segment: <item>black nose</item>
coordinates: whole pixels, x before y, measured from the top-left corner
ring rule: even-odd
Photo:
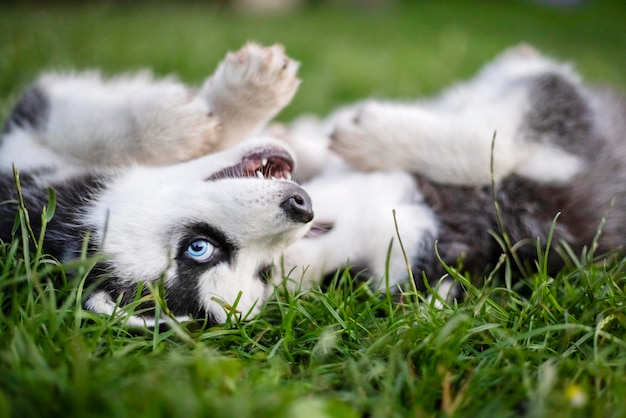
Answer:
[[[314,215],[311,200],[308,194],[302,188],[297,188],[296,190],[291,192],[287,198],[280,204],[280,206],[291,220],[295,222],[307,223],[311,221]]]

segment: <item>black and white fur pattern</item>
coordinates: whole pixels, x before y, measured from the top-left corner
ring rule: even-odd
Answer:
[[[491,184],[493,178],[503,223],[512,243],[527,242],[517,247],[517,255],[532,266],[537,256],[537,240],[544,246],[553,221],[559,212],[548,266],[553,274],[565,264],[555,250],[565,240],[577,253],[591,244],[605,216],[607,220],[598,243],[597,255],[623,248],[626,238],[626,100],[614,92],[585,85],[570,65],[554,61],[523,45],[504,52],[481,70],[474,79],[454,86],[435,98],[406,103],[370,100],[340,109],[323,121],[306,116],[287,126],[274,128],[273,132],[290,143],[303,163],[297,172],[315,203],[316,213],[311,233],[288,248],[284,255],[284,269],[297,279],[315,280],[353,264],[353,271],[374,277],[383,289],[387,270],[391,286],[408,278],[404,256],[399,246],[392,211],[396,211],[397,227],[419,288],[423,288],[422,273],[434,286],[446,273],[435,252],[435,246],[445,264],[462,267],[480,279],[494,267],[504,251],[490,233],[501,234],[497,219]],[[439,292],[445,297],[452,289],[451,282],[443,280]],[[494,163],[491,170],[492,142],[495,132]],[[388,264],[387,247],[393,241]]]
[[[225,321],[227,307],[235,305],[242,316],[255,314],[272,289],[268,272],[281,250],[304,235],[313,216],[309,196],[289,178],[293,166],[292,153],[276,140],[259,138],[238,144],[243,139],[255,135],[293,96],[300,82],[296,76],[298,63],[288,58],[280,46],[265,48],[251,43],[236,53],[230,53],[198,92],[173,79],[156,79],[146,72],[107,79],[95,72],[68,74],[45,73],[24,93],[6,122],[0,145],[0,224],[0,240],[10,243],[18,199],[11,166],[18,168],[24,201],[36,235],[41,227],[38,215],[48,200],[48,186],[57,190],[56,214],[48,225],[43,250],[63,262],[79,257],[84,240],[88,237],[89,254],[102,254],[106,259],[91,271],[87,284],[98,283],[98,289],[84,301],[87,309],[109,315],[148,292],[148,285],[163,280],[168,308],[178,319],[205,318],[211,324]],[[149,314],[126,318],[130,325],[155,325]],[[142,295],[136,295],[140,283],[144,285]]]
[[[324,121],[302,118],[287,126],[268,130],[288,143],[300,160],[296,173],[315,204],[313,227],[306,233],[312,212],[307,194],[293,183],[241,178],[206,181],[226,167],[246,168],[253,155],[252,174],[264,164],[264,151],[272,155],[282,176],[287,176],[290,157],[276,141],[237,142],[256,133],[292,97],[297,87],[296,65],[276,47],[266,49],[252,45],[228,57],[197,94],[176,82],[137,75],[103,81],[98,74],[44,77],[25,93],[8,121],[0,151],[3,200],[14,198],[9,169],[13,162],[19,167],[26,199],[35,213],[45,202],[47,185],[56,187],[60,205],[49,229],[47,250],[63,261],[75,257],[87,230],[92,231],[91,248],[108,256],[92,275],[111,275],[85,305],[96,312],[111,313],[117,304],[132,301],[137,280],[151,282],[164,277],[170,309],[179,317],[208,315],[213,323],[225,320],[224,310],[216,298],[232,305],[241,292],[238,310],[255,314],[269,290],[260,273],[273,262],[277,273],[310,283],[347,266],[377,280],[381,289],[387,272],[392,287],[408,278],[406,262],[397,241],[396,225],[420,289],[422,273],[434,284],[446,274],[435,254],[435,244],[444,262],[480,276],[495,265],[503,251],[490,233],[499,231],[491,189],[492,174],[504,224],[512,242],[528,240],[529,245],[517,247],[518,256],[530,262],[536,257],[536,240],[544,244],[554,218],[560,212],[553,242],[567,241],[576,252],[591,244],[604,216],[606,220],[597,251],[607,252],[623,247],[626,206],[624,199],[626,107],[620,95],[586,86],[570,66],[545,57],[528,47],[511,48],[485,67],[474,79],[451,88],[437,98],[409,103],[368,101],[340,109]],[[197,237],[207,238],[219,251],[209,264],[189,260],[189,247]],[[1,238],[7,241],[15,207],[2,205]],[[558,254],[549,256],[552,272],[563,266]],[[442,281],[438,290],[444,297],[453,289],[450,281]],[[490,165],[494,132],[496,136],[493,173]],[[225,153],[203,155],[233,146]]]

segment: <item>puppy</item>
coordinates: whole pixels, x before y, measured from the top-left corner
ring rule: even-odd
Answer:
[[[200,318],[211,324],[224,322],[227,311],[235,309],[243,316],[254,316],[272,289],[269,270],[277,254],[305,233],[313,216],[309,195],[290,179],[294,164],[292,153],[278,141],[260,138],[238,143],[255,134],[295,95],[299,82],[296,76],[298,63],[288,58],[280,46],[265,48],[251,43],[235,53],[231,53],[197,92],[171,78],[156,79],[147,73],[132,74],[106,79],[96,72],[69,74],[44,74],[26,90],[8,118],[0,142],[0,216],[0,240],[6,244],[22,234],[12,232],[20,198],[29,213],[34,237],[38,237],[42,227],[39,214],[48,202],[48,188],[53,188],[57,195],[56,212],[47,226],[42,250],[64,263],[80,256],[84,245],[88,255],[100,255],[104,259],[89,274],[86,285],[97,288],[83,302],[88,310],[109,315],[119,311],[118,307],[137,301],[143,314],[127,315],[126,322],[132,326],[155,325],[153,305],[148,298],[150,286],[162,281],[168,310],[179,319]],[[11,167],[18,169],[22,196],[18,195]]]
[[[554,274],[565,265],[558,253],[564,241],[577,253],[594,244],[594,237],[603,224],[595,254],[605,254],[623,247],[626,237],[626,99],[611,90],[587,86],[570,65],[545,57],[526,45],[505,51],[470,80],[456,85],[434,98],[407,103],[371,100],[339,109],[323,121],[306,116],[285,127],[273,127],[271,131],[291,144],[302,163],[296,173],[316,204],[316,213],[311,232],[285,250],[282,270],[296,280],[313,281],[349,266],[363,277],[373,278],[380,288],[407,280],[410,267],[419,289],[425,288],[423,276],[434,286],[447,273],[439,259],[479,279],[494,269],[503,253],[511,250],[519,260],[533,267],[537,256],[537,243],[544,251],[552,225],[556,218],[548,262],[549,271]],[[493,236],[507,236],[514,248],[504,249]],[[443,283],[440,292],[444,297],[454,289],[449,281]]]

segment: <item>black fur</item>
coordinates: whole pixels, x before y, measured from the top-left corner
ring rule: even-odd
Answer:
[[[603,142],[594,137],[593,122],[591,111],[580,87],[573,84],[562,76],[557,74],[545,74],[534,79],[529,92],[530,104],[530,109],[525,119],[525,124],[527,131],[528,140],[549,141],[567,151],[585,158],[589,156],[587,152],[592,141],[600,146]]]
[[[237,253],[237,246],[221,231],[211,226],[204,224],[188,226],[188,232],[179,245],[179,251],[175,259],[177,266],[177,280],[173,285],[167,287],[167,307],[176,315],[191,315],[196,318],[206,316],[207,312],[203,309],[198,296],[198,279],[201,274],[220,263],[232,263],[233,259]],[[201,238],[210,241],[215,247],[214,257],[206,263],[199,263],[191,259],[186,253],[188,246],[194,241]]]
[[[54,217],[48,222],[43,242],[43,252],[62,262],[72,261],[80,256],[86,243],[87,252],[86,256],[97,256],[99,243],[93,241],[93,237],[90,238],[90,228],[81,218],[89,206],[106,187],[107,177],[99,174],[85,174],[51,186],[55,192],[57,202]],[[20,173],[19,182],[23,195],[23,203],[29,215],[29,223],[35,237],[39,237],[42,226],[41,214],[44,206],[49,207],[49,188],[39,184],[36,174]],[[20,228],[14,234],[10,233],[18,212],[18,195],[16,183],[13,177],[5,172],[0,172],[0,194],[5,200],[0,206],[0,241],[7,243],[22,236]],[[125,304],[134,300],[137,292],[136,284],[123,286],[121,282],[111,275],[112,270],[106,261],[96,264],[89,273],[85,285],[88,287],[95,286],[108,292],[115,301],[120,297]],[[34,243],[29,241],[29,246],[33,249]],[[149,289],[145,288],[143,294],[147,294]]]
[[[43,249],[47,254],[51,255],[61,261],[67,261],[80,256],[84,241],[88,233],[88,228],[80,218],[87,206],[102,190],[105,186],[105,179],[96,175],[83,175],[72,180],[54,185],[57,201],[55,214],[52,220],[48,223],[43,243]],[[40,185],[37,181],[36,176],[28,173],[20,173],[19,182],[22,190],[24,205],[29,213],[30,225],[34,233],[38,237],[41,230],[41,214],[44,206],[48,206],[49,193],[48,188]],[[0,172],[0,193],[4,201],[0,206],[0,240],[6,243],[13,239],[11,232],[18,210],[18,194],[15,181],[11,175],[5,172]],[[93,250],[94,245],[90,245],[88,249]]]
[[[561,241],[566,241],[575,253],[580,253],[585,246],[590,247],[603,222],[607,222],[597,243],[596,254],[605,254],[622,249],[626,244],[626,148],[624,141],[626,114],[626,101],[621,96],[601,90],[589,89],[573,82],[558,74],[549,73],[530,80],[528,113],[523,116],[522,132],[525,140],[547,142],[582,159],[585,165],[583,171],[564,184],[546,184],[516,175],[511,175],[498,182],[494,194],[491,185],[475,186],[461,186],[437,183],[423,176],[415,175],[417,186],[439,223],[438,235],[424,238],[417,256],[412,262],[413,273],[418,289],[424,290],[423,274],[432,284],[447,272],[436,256],[435,247],[443,262],[469,273],[479,281],[494,268],[505,251],[492,234],[502,237],[505,232],[513,245],[524,241],[524,245],[516,245],[516,256],[532,270],[537,258],[537,243],[544,249],[555,220],[552,244],[547,263],[549,273],[554,274],[566,265],[559,253]],[[500,210],[497,214],[494,195]],[[498,215],[503,223],[502,231]]]
[[[202,272],[220,262],[231,262],[237,251],[237,247],[221,232],[205,225],[189,226],[189,235],[180,243],[180,253],[176,259],[179,275],[174,284],[166,287],[168,309],[177,316],[188,315],[205,320],[210,324],[215,324],[216,320],[209,315],[201,306],[197,290],[197,278]],[[88,174],[53,185],[57,200],[56,210],[54,216],[47,225],[43,245],[43,251],[62,262],[70,261],[80,256],[91,228],[81,218],[90,205],[105,188],[108,181],[106,176],[98,174]],[[111,274],[116,270],[105,260],[93,267],[86,280],[86,287],[94,285],[99,289],[106,291],[114,301],[120,300],[121,307],[137,300],[138,284],[117,279]],[[20,229],[16,231],[15,236],[11,233],[18,211],[18,194],[15,181],[12,176],[5,172],[0,172],[0,194],[4,200],[0,207],[0,241],[7,243],[21,236]],[[24,204],[29,214],[30,225],[37,238],[42,228],[41,214],[44,207],[49,205],[49,196],[48,187],[43,187],[38,184],[36,175],[25,173],[19,175],[19,181],[22,191]],[[209,263],[201,264],[189,259],[184,253],[188,245],[200,237],[208,238],[216,245],[217,256]],[[87,243],[87,256],[98,255],[99,244],[91,238]],[[139,310],[146,310],[149,316],[154,307],[153,303],[148,302],[138,306]],[[147,286],[143,286],[140,297],[151,294]]]
[[[5,124],[3,132],[8,133],[14,128],[22,128],[41,129],[46,122],[48,118],[50,110],[50,106],[49,99],[40,87],[36,85],[30,85],[23,93],[19,100],[14,107]]]
[[[602,254],[621,249],[626,243],[626,184],[624,180],[624,133],[603,125],[607,120],[592,112],[607,111],[623,121],[626,117],[625,101],[612,96],[609,108],[592,109],[590,101],[595,92],[574,84],[560,75],[547,74],[537,78],[529,92],[530,109],[525,118],[524,131],[528,140],[547,141],[581,158],[586,164],[583,171],[565,184],[543,184],[515,175],[509,176],[496,185],[496,197],[505,231],[500,230],[491,186],[465,187],[437,184],[422,177],[417,177],[418,187],[437,217],[440,225],[437,247],[443,262],[453,266],[461,265],[479,279],[496,265],[503,250],[490,233],[507,234],[513,244],[523,241],[528,243],[517,247],[516,254],[524,263],[533,264],[537,257],[537,241],[543,249],[547,242],[548,234],[557,215],[548,266],[549,272],[553,274],[564,267],[564,261],[556,251],[561,241],[566,241],[577,254],[586,246],[590,246],[604,219],[608,221],[598,242],[597,253]],[[418,272],[422,271],[433,281],[446,272],[434,257],[423,257],[416,264]]]
[[[501,230],[491,188],[487,186],[477,187],[462,187],[436,184],[420,177],[418,181],[427,202],[437,217],[440,227],[437,239],[437,250],[445,263],[454,267],[461,266],[475,277],[480,278],[494,268],[504,250],[491,234],[502,237],[505,232],[513,244],[526,241],[516,249],[517,257],[530,264],[537,258],[537,242],[544,247],[555,217],[559,214],[554,227],[553,244],[548,260],[548,271],[553,274],[564,267],[564,262],[556,251],[561,240],[568,242],[575,252],[580,252],[584,246],[590,246],[606,213],[582,202],[585,198],[579,180],[566,186],[546,186],[518,176],[509,176],[497,186],[496,195],[504,230]],[[416,264],[418,274],[423,271],[431,281],[446,273],[442,265],[432,256]],[[609,251],[611,247],[605,244],[598,251]]]
[[[419,246],[418,256],[412,262],[417,288],[424,289],[422,274],[433,282],[446,273],[435,253],[435,246],[444,263],[465,270],[478,279],[493,269],[504,251],[492,235],[508,234],[512,243],[528,242],[516,248],[516,255],[529,265],[537,258],[536,243],[545,246],[556,215],[560,214],[555,226],[552,249],[548,261],[549,273],[556,273],[565,263],[556,252],[560,242],[566,240],[576,253],[590,245],[605,216],[607,221],[597,251],[603,253],[622,248],[626,242],[626,147],[624,143],[626,128],[626,99],[607,91],[586,88],[558,73],[547,73],[535,78],[522,80],[528,99],[528,109],[520,128],[522,141],[548,143],[579,157],[585,164],[584,170],[564,184],[539,183],[517,175],[511,175],[498,182],[494,193],[490,185],[460,186],[438,184],[422,176],[416,176],[417,187],[436,217],[439,228],[437,236],[425,236]],[[237,256],[237,246],[223,233],[207,225],[192,225],[181,241],[175,258],[177,279],[166,285],[168,307],[176,316],[191,315],[197,318],[207,315],[199,299],[197,278],[208,269],[220,263],[232,263]],[[68,261],[79,256],[90,227],[83,222],[82,215],[105,188],[109,179],[98,174],[88,174],[52,185],[57,193],[57,212],[47,227],[43,250],[61,261]],[[40,87],[34,85],[25,91],[3,127],[6,134],[17,128],[44,130],[50,113],[50,102]],[[96,283],[112,297],[125,305],[137,299],[138,285],[111,276],[114,268],[105,261],[96,266],[89,275],[88,284]],[[12,175],[0,172],[0,240],[8,242],[15,238],[11,233],[18,208],[16,189]],[[37,174],[22,173],[20,180],[33,231],[37,237],[42,227],[39,214],[48,202],[48,188],[37,183]],[[186,256],[187,246],[200,237],[206,238],[216,246],[216,257],[207,263],[199,263]],[[294,220],[308,221],[312,215],[307,196],[294,195],[283,203],[287,214]],[[367,269],[368,260],[356,260],[358,264],[351,269],[355,274]],[[96,254],[99,242],[87,242],[88,255]],[[259,268],[258,277],[265,281],[265,268]],[[141,290],[141,296],[147,295],[150,290],[146,287]],[[148,302],[140,308],[153,308]],[[497,214],[494,196],[500,210]]]

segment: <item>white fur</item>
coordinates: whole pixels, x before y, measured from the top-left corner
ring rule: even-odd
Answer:
[[[458,296],[458,287],[455,281],[449,277],[445,277],[440,279],[436,285],[433,290],[437,293],[437,297],[431,294],[428,295],[427,299],[426,299],[428,303],[432,303],[435,307],[440,309],[443,308],[445,302],[446,303],[451,302],[454,298]]]
[[[301,82],[296,76],[299,64],[286,56],[282,44],[266,48],[253,44],[249,44],[235,53],[229,53],[211,78],[207,80],[199,94],[211,104],[212,111],[219,115],[221,124],[224,128],[220,136],[219,149],[225,149],[260,131],[268,121],[290,102]]]
[[[148,318],[137,315],[125,315],[117,303],[112,300],[109,294],[103,291],[97,291],[90,296],[85,303],[85,308],[90,311],[111,317],[116,316],[121,316],[124,324],[133,327],[152,327],[156,325],[153,318]],[[191,318],[187,316],[182,316],[175,318],[180,322],[189,321]],[[169,318],[165,317],[161,317],[158,322],[160,325],[168,322]]]
[[[179,226],[199,222],[217,226],[235,240],[239,250],[234,264],[223,263],[208,270],[199,280],[199,289],[207,310],[221,320],[225,319],[224,311],[214,297],[233,305],[240,291],[243,294],[237,309],[245,313],[258,301],[263,301],[268,295],[268,288],[254,275],[260,266],[272,261],[277,248],[284,248],[302,236],[307,229],[304,225],[298,226],[289,221],[279,205],[286,197],[284,188],[292,182],[263,180],[255,178],[235,178],[209,182],[205,181],[211,174],[238,162],[246,151],[257,146],[278,143],[260,139],[246,142],[233,149],[172,166],[158,167],[135,166],[108,187],[85,217],[85,223],[94,226],[95,239],[101,243],[101,249],[114,269],[114,276],[129,282],[152,281],[164,274],[166,283],[178,279],[174,258],[182,238]]]
[[[45,167],[59,171],[98,166],[103,167],[127,165],[136,162],[148,165],[170,164],[195,158],[220,149],[224,149],[237,142],[255,135],[271,118],[291,100],[299,84],[296,74],[298,63],[288,58],[280,46],[265,48],[255,44],[248,44],[238,52],[229,54],[213,76],[207,79],[200,91],[196,92],[172,77],[157,79],[148,72],[123,75],[107,79],[96,71],[66,74],[44,73],[34,84],[49,100],[49,110],[44,129],[19,129],[5,135],[0,146],[0,167],[9,167],[13,163],[23,170]],[[28,152],[15,152],[26,143]]]
[[[385,275],[387,247],[394,240],[389,261],[389,279],[392,284],[407,277],[405,262],[399,248],[393,223],[392,210],[396,210],[400,234],[410,262],[422,251],[434,250],[420,247],[425,237],[436,237],[438,232],[437,220],[428,206],[421,199],[410,175],[397,173],[398,170],[422,175],[435,182],[454,185],[489,185],[493,176],[497,182],[514,173],[543,184],[564,184],[585,168],[581,159],[550,143],[549,138],[528,138],[523,119],[530,105],[528,84],[537,76],[547,73],[557,73],[576,85],[581,81],[569,64],[562,64],[540,55],[530,47],[523,45],[506,51],[482,69],[475,78],[451,87],[435,98],[408,103],[371,100],[338,109],[325,119],[301,117],[288,126],[274,127],[273,131],[290,144],[304,165],[298,173],[312,197],[316,208],[315,223],[333,223],[333,229],[325,235],[300,240],[286,250],[284,257],[285,271],[293,279],[315,280],[344,266],[366,260],[372,276],[378,280]],[[495,138],[493,174],[491,168],[493,134]],[[450,292],[446,283],[442,283],[443,299]],[[349,169],[340,157],[354,168]]]
[[[367,173],[351,172],[340,176],[323,175],[304,185],[315,204],[315,223],[326,223],[334,225],[331,231],[318,237],[301,239],[286,250],[283,259],[284,273],[294,279],[309,283],[319,280],[323,275],[351,264],[367,263],[370,268],[367,274],[376,280],[378,288],[384,289],[386,285],[384,278],[388,270],[390,287],[408,277],[405,255],[412,261],[418,254],[425,234],[436,235],[437,225],[434,215],[424,203],[412,177],[405,173]],[[399,235],[403,242],[406,254],[402,253],[398,240],[393,213],[395,209]],[[388,249],[391,244],[391,252],[387,260]]]
[[[17,130],[7,135],[3,136],[0,146],[0,169],[9,170],[14,165],[23,171],[36,170],[44,167],[57,168],[62,171],[70,173],[74,173],[81,170],[78,166],[78,162],[65,156],[61,156],[47,147],[43,146],[29,130]]]
[[[535,53],[526,46],[510,50],[488,65],[471,81],[454,86],[435,99],[411,103],[368,101],[354,106],[352,117],[343,119],[337,124],[331,147],[354,166],[362,170],[403,170],[424,175],[439,183],[472,185],[487,184],[491,181],[492,138],[496,135],[493,174],[496,182],[508,175],[516,173],[542,183],[564,183],[583,169],[583,163],[576,156],[537,141],[528,141],[521,118],[529,107],[528,89],[524,82],[539,74],[550,72],[558,73],[578,84],[578,79],[569,66],[557,63]]]
[[[34,84],[24,106],[37,121],[15,119],[0,142],[0,168],[6,172],[15,164],[23,172],[34,172],[40,185],[45,186],[72,180],[74,176],[96,170],[109,184],[82,209],[77,221],[92,233],[92,238],[105,258],[111,287],[134,289],[133,283],[165,280],[166,288],[185,284],[190,292],[197,292],[201,307],[217,322],[227,319],[223,305],[234,306],[241,315],[256,314],[272,288],[259,277],[259,271],[272,263],[279,252],[306,232],[308,225],[289,216],[282,206],[293,194],[304,193],[294,182],[248,178],[223,178],[207,182],[211,175],[241,162],[251,151],[269,147],[286,149],[284,144],[268,138],[245,139],[254,135],[291,100],[299,84],[296,74],[299,64],[286,56],[281,46],[265,47],[250,43],[235,53],[230,53],[197,93],[173,78],[157,79],[147,72],[105,78],[96,71],[69,74],[45,73]],[[204,270],[200,277],[184,278],[178,270],[182,242],[189,239],[187,225],[207,225],[222,232],[236,249],[231,258]],[[119,311],[111,295],[97,290],[84,304],[93,311],[109,315]],[[150,325],[150,319],[134,316],[127,319],[131,325]],[[59,207],[57,211],[78,211],[74,208]]]
[[[302,118],[288,126],[269,129],[294,148],[301,165],[295,174],[303,181],[315,204],[315,222],[333,225],[327,234],[303,238],[308,226],[291,222],[280,207],[294,183],[245,178],[205,182],[214,173],[237,162],[254,146],[277,143],[265,138],[234,146],[257,132],[292,98],[298,86],[297,63],[288,58],[281,47],[265,48],[252,44],[228,55],[197,93],[171,78],[157,80],[147,72],[108,79],[95,72],[69,75],[46,74],[35,83],[50,100],[50,110],[45,127],[12,129],[0,144],[0,168],[8,168],[14,163],[23,170],[54,169],[41,180],[57,179],[100,165],[120,172],[84,215],[82,222],[93,227],[96,240],[121,284],[164,279],[167,286],[175,286],[180,277],[175,259],[184,231],[182,226],[199,222],[219,226],[238,247],[234,260],[211,267],[199,277],[197,289],[204,308],[219,322],[227,318],[222,305],[237,305],[238,312],[256,314],[270,291],[258,278],[258,268],[274,261],[283,269],[278,272],[308,284],[350,264],[366,263],[380,290],[385,288],[387,271],[390,287],[407,278],[406,258],[414,262],[441,231],[437,217],[423,200],[412,175],[416,173],[436,182],[455,185],[485,185],[514,173],[543,184],[563,184],[585,169],[581,159],[550,143],[550,138],[528,138],[522,118],[529,109],[528,84],[532,77],[549,72],[557,73],[576,85],[580,80],[568,65],[557,63],[525,47],[509,50],[485,67],[474,79],[454,86],[435,99],[404,103],[371,100],[339,109],[324,120]],[[98,291],[86,303],[87,308],[112,316],[118,309],[109,295]],[[436,291],[446,301],[453,292],[451,281],[443,280]],[[141,325],[146,320],[130,316],[129,323]],[[493,174],[491,168],[493,135],[495,140]],[[284,249],[280,263],[274,256]],[[205,154],[224,149],[228,151],[210,155]],[[398,234],[405,246],[401,252]]]

